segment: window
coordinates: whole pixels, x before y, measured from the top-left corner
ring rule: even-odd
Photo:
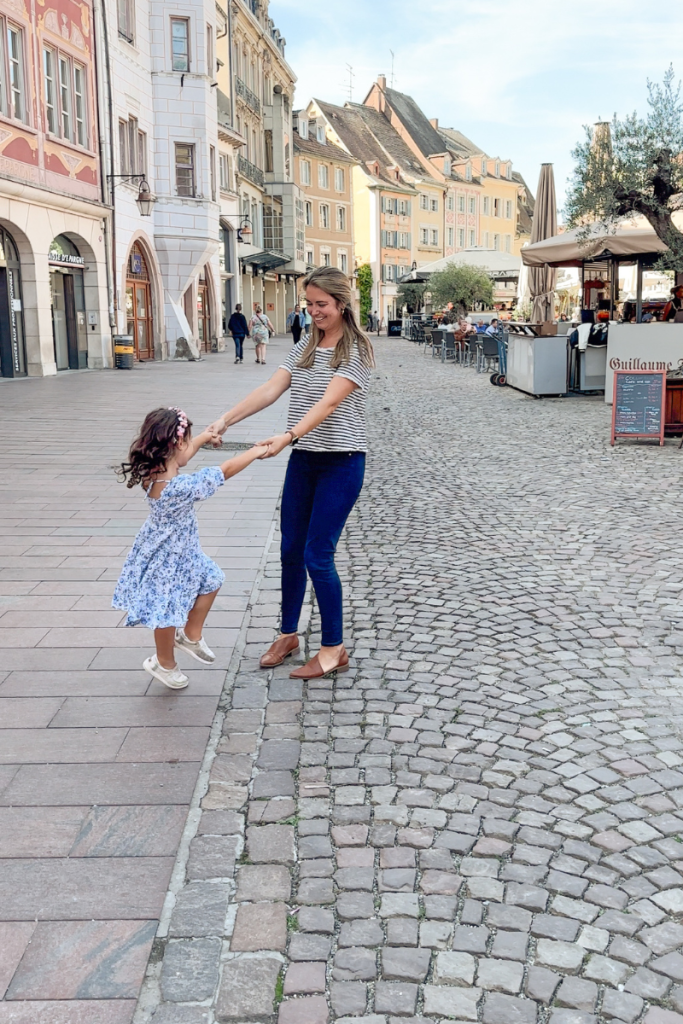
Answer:
[[[321,204],[319,210],[320,208],[320,227],[325,229],[329,229],[330,225],[329,206],[326,204]]]
[[[453,247],[454,233],[454,229],[450,226],[447,230],[447,244],[449,247]]]
[[[319,144],[326,145],[326,140],[325,129],[323,125],[316,125],[316,139]]]
[[[382,264],[382,277],[385,282],[394,282],[396,279],[396,267],[392,264]]]
[[[215,71],[215,65],[213,55],[213,38],[212,27],[207,24],[206,29],[206,49],[207,71],[207,75],[212,78],[213,78]]]
[[[133,175],[146,174],[147,164],[146,145],[148,136],[138,128],[138,120],[131,116],[128,121],[119,121],[120,174]]]
[[[446,201],[447,205],[447,210],[452,211],[453,211],[454,207],[454,202],[453,195],[449,194]]]
[[[508,164],[506,168],[505,174],[508,179],[512,179],[512,165]]]
[[[438,212],[439,207],[438,200],[439,199],[433,198],[430,201],[430,208],[432,212]]]
[[[178,196],[195,197],[195,146],[175,142],[175,159],[176,191]]]
[[[495,197],[493,205],[493,212],[495,217],[502,217],[502,200]]]
[[[74,92],[75,142],[79,145],[85,147],[87,142],[86,129],[85,75],[84,68],[74,63],[73,68]]]
[[[420,240],[420,244],[424,245],[428,245],[428,229],[424,228],[420,228],[419,235]]]
[[[476,244],[476,235],[475,230],[470,230],[469,235],[469,246],[473,248]]]
[[[190,70],[189,38],[189,21],[185,18],[171,18],[172,66],[172,71],[187,72]]]
[[[458,229],[458,244],[459,248],[464,248],[465,244],[465,229]]]
[[[319,164],[318,169],[318,184],[320,188],[329,189],[329,167],[325,164]]]
[[[331,255],[329,251],[321,251],[321,266],[331,266]]]
[[[476,200],[474,197],[470,197],[468,207],[469,205],[469,214],[476,214]]]
[[[348,258],[347,253],[343,251],[338,251],[338,269],[345,274],[349,273],[348,272]]]
[[[505,212],[506,219],[512,219],[512,200],[506,200],[506,214]]]
[[[308,121],[305,115],[300,115],[298,119],[298,133],[302,139],[308,139],[309,135],[308,130]]]
[[[424,194],[420,194],[420,199],[419,206],[420,204],[420,209],[425,210],[429,210],[429,197]]]
[[[263,133],[264,151],[265,156],[264,169],[267,173],[272,173],[274,169],[273,138],[273,133],[272,129],[265,129]]]
[[[410,200],[402,200],[397,200],[398,205],[398,209],[397,211],[399,215],[410,216],[411,210],[411,204]]]
[[[68,59],[59,56],[59,88],[60,96],[62,136],[67,139],[71,139],[71,105],[70,70]]]
[[[219,173],[220,189],[223,191],[229,191],[231,187],[230,182],[230,169],[229,156],[226,154],[219,154]]]
[[[28,123],[28,112],[25,91],[23,39],[22,30],[7,23],[7,52],[8,60],[7,73],[1,76],[7,81],[7,86],[2,91],[2,111],[9,116]],[[4,20],[0,20],[0,24],[5,25]]]
[[[490,216],[490,197],[484,195],[483,202],[483,216]]]
[[[468,163],[466,167],[466,172],[465,176],[467,181],[471,181],[472,179],[472,168],[471,164]]]
[[[436,246],[439,244],[439,233],[437,229],[431,229],[431,245]]]
[[[485,157],[482,157],[481,162],[481,171],[482,175],[486,175],[487,173],[487,161]]]
[[[215,154],[215,148],[211,145],[209,148],[209,160],[210,178],[211,198],[214,203],[216,200],[216,177]]]
[[[403,249],[411,249],[411,232],[398,232],[398,248]]]
[[[133,4],[134,0],[117,0],[117,9],[118,35],[130,43],[134,43],[134,8]]]
[[[493,237],[493,249],[497,251],[499,250],[500,246],[500,238],[499,234],[494,234]]]
[[[310,161],[299,158],[300,178],[301,184],[309,186],[311,185],[311,165]]]
[[[345,173],[343,168],[335,168],[335,190],[339,192],[345,192]]]
[[[306,201],[304,206],[305,212],[305,225],[309,227],[313,225],[313,211],[312,204],[310,201]]]
[[[505,239],[505,251],[508,253],[512,252],[511,251],[511,236],[510,234],[506,234]]]
[[[497,160],[495,163],[495,175],[496,177],[500,177],[500,164]]]
[[[314,253],[313,249],[306,249],[305,259],[307,266],[314,266]]]
[[[337,210],[337,230],[341,232],[346,231],[346,211],[344,207],[338,205]]]
[[[458,212],[463,213],[465,212],[465,197],[462,195],[458,195]]]
[[[44,93],[46,116],[46,123],[47,131],[53,135],[57,134],[57,111],[56,107],[57,103],[55,82],[54,59],[54,52],[49,49],[45,49],[43,55],[44,85]]]

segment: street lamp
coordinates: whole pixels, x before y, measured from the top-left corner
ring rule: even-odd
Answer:
[[[116,187],[115,180],[122,180],[138,186],[138,194],[135,200],[141,215],[147,217],[151,215],[152,208],[153,204],[156,200],[144,175],[137,175],[122,174],[118,175],[107,175],[106,179],[110,184],[112,194]]]

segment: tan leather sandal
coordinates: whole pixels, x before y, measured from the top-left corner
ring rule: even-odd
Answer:
[[[343,647],[340,652],[337,664],[324,671],[317,655],[305,665],[293,670],[290,674],[290,678],[307,680],[326,677],[335,673],[346,672],[349,668],[349,655]]]
[[[295,653],[299,650],[299,641],[297,633],[292,635],[282,636],[275,640],[269,649],[260,659],[260,668],[266,668],[276,667],[282,664],[287,657]]]

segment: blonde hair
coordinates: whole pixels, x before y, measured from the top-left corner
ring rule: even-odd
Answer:
[[[257,303],[256,302],[254,309],[254,314],[259,314],[263,311],[262,310],[261,306]]]
[[[362,330],[356,320],[351,303],[352,295],[349,280],[343,272],[333,267],[323,266],[312,271],[304,278],[303,285],[305,289],[310,285],[317,287],[332,297],[342,309],[343,334],[334,349],[330,362],[331,367],[335,368],[350,362],[354,344],[357,345],[360,360],[364,366],[374,367],[375,363],[372,345],[368,337]],[[316,349],[324,336],[313,321],[310,338],[301,356],[298,365],[303,368],[309,368],[314,365]]]

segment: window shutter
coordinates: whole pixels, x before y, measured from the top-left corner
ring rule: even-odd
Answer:
[[[381,210],[382,212],[386,212],[386,200],[384,196],[382,196],[381,199]]]
[[[411,201],[407,199],[406,204],[406,215],[409,216],[411,215]]]

